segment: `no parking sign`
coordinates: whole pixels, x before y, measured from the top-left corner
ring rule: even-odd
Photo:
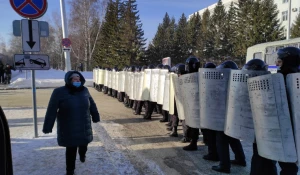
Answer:
[[[47,0],[10,0],[10,3],[13,9],[21,16],[25,18],[35,19],[40,17],[44,15],[44,14],[47,10]]]

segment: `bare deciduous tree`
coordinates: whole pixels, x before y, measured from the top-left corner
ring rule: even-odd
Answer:
[[[101,21],[102,21],[104,15],[104,11],[108,0],[70,0],[71,9],[70,16],[69,29],[70,37],[72,41],[72,55],[76,57],[76,62],[71,66],[75,67],[78,63],[83,61],[84,65],[84,70],[90,69],[90,64],[100,32]]]

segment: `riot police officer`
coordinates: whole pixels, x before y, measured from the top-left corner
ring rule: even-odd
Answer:
[[[151,116],[154,110],[155,107],[156,109],[156,102],[146,101],[144,102],[145,106],[145,113],[143,117],[143,118],[147,120],[151,120]],[[150,65],[149,64],[148,69],[154,69],[155,67],[154,65]]]
[[[177,129],[179,124],[179,120],[177,108],[176,103],[175,97],[174,99],[174,114],[172,115],[170,115],[171,121],[171,127],[169,128],[167,128],[167,130],[171,130],[172,131],[169,135],[171,136],[169,137],[178,137]],[[187,72],[185,70],[185,65],[181,63],[180,63],[175,66],[175,68],[174,73],[178,75],[179,77]],[[187,137],[187,132],[186,128],[183,128],[183,133],[184,137]]]
[[[276,162],[259,156],[256,142],[254,139],[253,148],[253,153],[251,161],[251,170],[250,175],[254,175],[273,174],[277,174],[276,166]],[[251,70],[262,71],[266,71],[268,70],[268,66],[265,62],[260,59],[253,59],[249,61],[243,66],[242,70]]]
[[[214,130],[208,129],[201,129],[201,131],[203,135],[203,142],[207,145],[208,149],[208,154],[203,156],[203,159],[208,160],[215,161],[219,161],[217,150],[216,143],[216,132]],[[213,63],[209,62],[204,65],[204,68],[216,68],[216,65]]]
[[[110,90],[112,91],[112,94],[111,94],[113,98],[117,98],[117,93],[118,91],[114,89]],[[118,72],[118,69],[116,65],[113,69],[114,72]]]
[[[162,108],[162,112],[163,118],[159,121],[162,122],[168,122],[169,118],[169,111],[163,110]],[[164,64],[163,69],[166,69],[170,72],[171,67],[169,65],[165,65]]]
[[[103,94],[104,92],[104,94],[108,94],[108,87],[106,86],[104,86]],[[112,70],[109,68],[104,69],[108,71],[107,72]]]
[[[300,58],[300,49],[299,49],[295,47],[284,47],[286,48],[279,49],[277,52],[277,57],[278,55],[277,61],[278,71],[276,72],[283,74],[285,80],[288,74],[295,73],[299,72]],[[275,161],[260,157],[256,152],[257,152],[257,147],[253,147],[254,152],[253,155],[251,165],[251,175],[261,175],[266,173],[264,172],[268,172],[268,174],[273,175],[277,175],[277,170],[275,165]],[[298,169],[297,163],[278,162],[281,169],[280,175],[297,175]],[[263,171],[260,170],[261,166],[263,166]],[[292,123],[294,121],[291,119]],[[257,145],[252,145],[255,146]]]
[[[193,128],[189,126],[186,125],[184,121],[182,127],[185,128],[186,128],[188,136],[191,140],[190,144],[187,146],[183,147],[183,150],[190,151],[197,150],[197,143],[199,136],[199,128]],[[193,56],[192,56],[188,58],[187,59],[185,63],[185,69],[186,73],[193,73],[198,72],[198,70],[200,67],[200,63],[199,59]]]
[[[220,160],[220,162],[218,166],[213,166],[212,169],[219,172],[230,173],[230,171],[231,163],[243,166],[246,166],[245,156],[240,140],[234,138],[229,136],[225,135],[223,131],[216,131],[216,141],[218,156]],[[238,70],[238,67],[236,63],[232,61],[226,61],[222,63],[216,68],[220,69],[227,68],[234,69]],[[235,160],[231,161],[230,162],[229,146],[229,144],[231,148],[235,155]]]
[[[136,106],[134,113],[134,115],[140,115],[142,110],[143,104],[144,106],[144,101],[140,100],[142,101],[138,100],[140,101],[137,101]],[[147,66],[143,66],[141,69],[141,72],[144,72],[145,69],[147,69]]]
[[[126,107],[131,108],[133,107],[134,100],[130,100],[129,96],[126,94],[126,99],[127,103],[125,105]],[[136,71],[136,67],[134,66],[130,66],[128,70],[130,72],[134,73]]]

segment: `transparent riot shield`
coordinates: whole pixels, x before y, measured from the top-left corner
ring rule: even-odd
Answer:
[[[259,155],[268,159],[284,162],[297,162],[297,156],[290,115],[286,92],[285,84],[284,79],[282,74],[269,74],[248,79],[248,87],[251,107],[255,132],[256,139],[258,150]]]
[[[169,76],[170,83],[169,96],[169,113],[170,115],[174,115],[174,108],[175,102],[174,104],[175,98],[175,91],[174,87],[173,76],[178,76],[173,73],[170,73]]]
[[[163,110],[168,111],[169,111],[169,107],[170,93],[170,74],[166,74],[165,79],[164,91],[163,106]]]
[[[182,82],[180,86],[180,94],[182,95],[185,121],[187,125],[193,128],[200,128],[200,119],[199,92],[198,73],[199,72],[193,73],[183,75],[179,77],[179,82]],[[177,105],[177,100],[176,103]]]
[[[159,81],[159,71],[161,70],[157,69],[152,69],[151,74],[151,79],[150,94],[150,99],[148,99],[152,102],[157,102],[158,87]]]
[[[200,115],[200,127],[217,131],[224,131],[225,120],[226,114],[226,106],[227,94],[228,84],[230,69],[219,69],[199,68],[199,83]]]
[[[286,80],[287,93],[291,111],[292,120],[294,137],[296,145],[296,147],[298,158],[298,165],[300,162],[300,118],[300,77],[300,73],[295,73],[293,74],[288,74]]]
[[[140,72],[139,74],[138,72],[138,76],[137,80],[138,79],[137,86],[137,90],[136,94],[137,92],[136,100],[141,101],[142,101],[143,86],[144,72]]]
[[[159,70],[159,76],[158,87],[157,100],[157,104],[159,104],[163,105],[164,94],[165,78],[167,73],[168,75],[168,70],[164,69],[160,69],[162,70]]]
[[[240,139],[252,142],[254,141],[254,129],[251,108],[247,83],[248,78],[254,77],[271,73],[267,71],[261,71],[239,70],[231,70],[230,74],[229,85],[227,100],[227,107],[225,127],[224,130],[225,134],[237,139]]]
[[[146,101],[150,100],[150,95],[151,79],[151,71],[153,70],[149,69],[145,69],[144,72],[143,90],[142,94],[142,98],[145,102]]]
[[[180,120],[184,120],[185,118],[185,114],[184,110],[185,112],[184,105],[184,97],[182,93],[182,92],[181,88],[182,90],[183,81],[181,78],[180,80],[177,74],[175,74],[172,76],[174,87],[175,97],[177,113],[178,113],[178,117]]]

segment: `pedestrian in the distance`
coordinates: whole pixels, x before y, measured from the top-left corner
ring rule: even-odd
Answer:
[[[4,66],[1,60],[0,61],[0,83],[3,83],[3,85],[5,81],[4,76]]]
[[[58,145],[61,146],[66,147],[66,165],[67,175],[74,175],[77,150],[79,154],[81,162],[85,162],[85,157],[87,150],[87,146],[93,139],[91,120],[95,123],[100,122],[100,116],[97,109],[96,105],[87,88],[83,86],[85,82],[85,78],[77,71],[68,71],[65,76],[65,86],[54,89],[50,99],[45,118],[43,129],[44,134],[51,133],[56,119],[57,117],[57,137]]]
[[[5,84],[10,84],[12,71],[11,72],[12,68],[9,64],[6,64],[6,67],[4,68],[5,78]]]

